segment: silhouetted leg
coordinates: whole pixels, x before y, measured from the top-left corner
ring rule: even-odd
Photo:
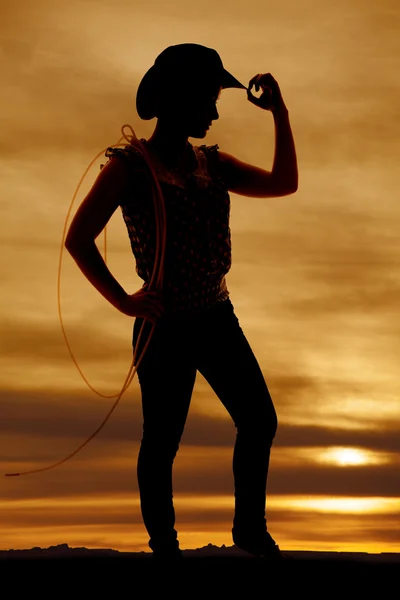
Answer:
[[[167,552],[179,547],[175,527],[175,515],[173,503],[172,469],[186,420],[196,376],[196,370],[189,360],[189,351],[177,328],[157,325],[155,332],[138,370],[138,377],[141,389],[143,418],[143,435],[138,458],[138,467],[137,471],[143,520],[150,537],[149,546],[155,552]],[[135,329],[140,327],[135,322]]]
[[[237,433],[233,457],[233,466],[235,489],[234,539],[242,534],[248,536],[265,536],[266,524],[266,490],[271,446],[277,429],[277,417],[270,394],[261,369],[233,311],[233,305],[225,304],[199,327],[199,338],[197,362],[198,369],[208,382],[226,408],[233,420],[237,429]]]

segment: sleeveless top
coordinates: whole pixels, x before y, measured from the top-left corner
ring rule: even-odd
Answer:
[[[164,198],[166,217],[166,243],[165,247],[163,289],[165,304],[164,316],[172,318],[200,313],[229,297],[225,277],[231,266],[231,239],[229,223],[230,211],[230,197],[224,180],[218,154],[219,145],[195,147],[189,144],[192,151],[192,163],[185,176],[176,176],[156,159],[153,163]],[[156,245],[155,215],[150,172],[144,159],[138,150],[131,144],[121,148],[108,148],[105,154],[107,158],[116,157],[128,161],[129,168],[132,173],[131,188],[120,202],[120,206],[136,262],[136,272],[144,282],[143,289],[147,288],[151,278],[154,264]],[[146,144],[146,139],[140,139],[141,143]]]

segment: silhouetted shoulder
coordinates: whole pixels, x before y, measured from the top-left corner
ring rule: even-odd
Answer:
[[[108,147],[105,153],[105,156],[110,159],[114,157],[120,159],[125,162],[129,169],[131,171],[139,173],[145,171],[145,160],[142,155],[138,149],[131,145],[128,145],[122,148],[120,147]]]
[[[118,147],[117,148],[111,147],[107,148],[105,155],[109,160],[111,162],[120,163],[127,176],[127,181],[128,193],[132,193],[135,195],[140,194],[149,189],[152,177],[148,166],[146,160],[140,151],[132,145],[126,145],[124,148]]]

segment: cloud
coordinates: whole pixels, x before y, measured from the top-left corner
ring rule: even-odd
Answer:
[[[43,439],[76,440],[84,437],[93,431],[108,413],[115,399],[94,398],[90,391],[84,395],[55,392],[17,392],[10,391],[0,393],[1,414],[0,435],[32,436]],[[295,424],[284,420],[279,424],[274,446],[287,447],[324,447],[333,446],[356,447],[385,452],[400,452],[400,443],[398,437],[398,421],[391,419],[379,421],[379,428],[373,419],[367,419],[355,428],[345,428],[307,424]],[[200,396],[193,399],[182,440],[186,445],[208,447],[230,447],[235,440],[235,428],[230,418],[225,411],[218,416],[205,413],[200,390]],[[102,440],[122,442],[138,442],[141,438],[142,417],[140,399],[140,388],[134,380],[135,392],[134,398],[127,391],[122,397],[117,407],[100,434]],[[281,391],[289,401],[293,402],[301,389],[298,378],[272,379],[271,387]]]
[[[400,442],[398,434],[398,424],[390,420],[382,424],[381,429],[358,429],[354,430],[313,426],[295,426],[287,424],[282,425],[278,430],[274,446],[290,448],[301,447],[328,447],[332,446],[349,447],[353,446],[367,449],[375,451],[390,452],[400,452]]]
[[[272,511],[271,516],[271,530],[283,548],[295,547],[299,549],[315,549],[329,551],[368,551],[372,553],[378,553],[390,550],[391,545],[396,548],[399,541],[399,532],[398,521],[395,515],[348,515],[343,514],[337,515],[332,514],[326,515],[321,514],[305,513],[281,511]],[[318,526],[314,526],[316,517],[318,519]],[[291,531],[295,531],[295,537],[291,536]],[[368,544],[370,549],[366,550]]]
[[[284,423],[280,425],[272,451],[269,481],[269,489],[271,494],[307,494],[379,496],[400,496],[398,473],[398,458],[400,451],[397,423],[388,422],[379,429],[344,430],[312,426],[296,426]],[[44,393],[40,395],[10,393],[1,397],[0,435],[3,473],[46,467],[64,458],[87,439],[104,417],[112,403],[104,400],[95,401],[77,397],[72,398]],[[136,464],[141,434],[142,421],[139,401],[122,402],[104,428],[93,441],[68,462],[47,473],[6,480],[3,495],[7,497],[63,496],[95,494],[137,492]],[[195,411],[190,412],[175,464],[175,485],[178,493],[229,494],[233,491],[232,454],[236,431],[228,418],[213,418]],[[315,463],[310,458],[296,459],[296,449],[315,451],[331,446],[338,447],[355,447],[387,454],[389,462],[379,466],[374,465],[343,467]],[[279,460],[280,450],[285,450],[285,462]],[[38,477],[43,484],[37,488]]]
[[[176,2],[166,8],[161,2],[118,3],[111,12],[107,3],[99,2],[95,6],[71,1],[67,7],[58,3],[36,2],[35,6],[20,2],[18,9],[10,7],[4,17],[3,61],[5,74],[4,87],[8,117],[7,155],[24,152],[24,145],[12,133],[16,128],[23,132],[31,151],[32,146],[41,151],[57,148],[59,152],[102,146],[126,119],[131,119],[134,127],[146,131],[150,129],[136,116],[135,95],[140,78],[165,46],[195,38],[197,42],[218,47],[226,65],[245,81],[264,67],[254,63],[255,57],[265,53],[264,69],[274,71],[289,98],[302,160],[319,166],[348,158],[361,161],[393,156],[395,137],[392,131],[397,122],[396,84],[391,75],[395,68],[395,38],[377,17],[388,13],[389,8],[381,4],[378,12],[372,3],[360,11],[348,6],[312,11],[320,27],[305,18],[305,13],[290,2],[290,10],[258,6],[254,9],[240,3],[232,16],[224,4],[212,7],[213,19],[209,19],[209,7]],[[256,156],[264,155],[265,142],[257,134],[262,113],[246,103],[238,116],[238,96],[227,91],[226,127],[217,127],[223,140],[226,135],[234,152],[249,152],[243,146],[244,131],[240,138],[232,135],[238,120],[244,124],[257,149]],[[368,44],[363,45],[363,55],[350,37],[355,28],[355,37],[368,36]],[[135,35],[126,35],[121,43],[121,29],[128,31],[135,29]],[[224,29],[221,36],[218,14],[223,15]],[[278,24],[283,22],[285,26],[285,43]],[[368,63],[368,73],[374,71],[373,85],[365,72]],[[379,118],[383,108],[386,117],[384,122]],[[374,23],[374,35],[370,35],[372,19]],[[329,9],[329,24],[325,15]]]
[[[63,541],[73,546],[105,547],[123,550],[135,549],[148,551],[146,535],[138,508],[138,497],[109,496],[97,499],[87,497],[84,502],[71,497],[63,501],[54,500],[39,502],[12,502],[8,510],[0,512],[0,523],[3,533],[4,548],[11,547],[25,548],[39,545],[46,546]],[[367,514],[319,513],[273,508],[268,510],[269,530],[283,549],[316,550],[336,550],[381,552],[397,546],[399,532],[396,515],[381,513]],[[176,499],[176,514],[181,543],[183,548],[202,546],[208,543],[231,545],[232,507],[219,508],[212,504],[213,497],[190,498],[177,494]],[[39,540],[50,540],[45,543]],[[314,526],[317,518],[318,526]]]
[[[68,351],[60,324],[57,328],[53,320],[43,321],[29,319],[25,320],[10,317],[1,323],[1,332],[3,344],[1,352],[6,359],[18,363],[30,361],[37,364],[58,365],[66,364]],[[113,362],[120,364],[130,358],[127,354],[127,349],[131,351],[132,323],[127,320],[127,334],[125,340],[121,340],[117,333],[110,327],[106,332],[96,325],[96,310],[87,309],[71,320],[70,316],[63,320],[66,334],[73,351],[77,355],[79,364],[82,356],[86,364],[93,362],[99,365],[103,362],[109,364]]]
[[[300,165],[300,188],[294,197],[260,200],[232,196],[233,267],[228,280],[235,306],[265,374],[280,419],[271,469],[271,488],[289,495],[302,488],[307,493],[398,494],[396,475],[398,450],[398,318],[397,151],[399,127],[396,9],[391,1],[354,6],[344,2],[322,7],[311,1],[301,6],[288,1],[272,6],[242,3],[231,12],[227,3],[189,5],[182,3],[116,1],[111,11],[108,2],[58,2],[21,0],[2,9],[3,136],[0,148],[3,164],[3,230],[1,354],[4,391],[0,400],[0,438],[4,470],[30,468],[60,459],[88,437],[103,419],[113,401],[81,392],[84,384],[71,361],[58,322],[55,288],[59,243],[68,200],[92,156],[119,137],[121,124],[129,121],[140,136],[147,137],[155,124],[140,122],[135,111],[135,93],[140,78],[164,46],[191,38],[219,49],[225,65],[244,83],[257,71],[270,71],[278,78],[289,107]],[[65,497],[102,494],[114,489],[136,495],[135,464],[141,432],[140,390],[136,379],[101,434],[70,462],[48,473],[5,482],[5,497]],[[89,380],[110,394],[120,389],[131,362],[131,324],[110,308],[82,278],[70,260],[64,261],[63,302],[66,330],[76,356]],[[177,489],[213,494],[232,491],[231,455],[236,430],[205,381],[198,377],[177,466]],[[235,90],[225,90],[220,102],[221,117],[206,140],[245,160],[269,168],[273,158],[273,122],[270,115],[255,108]],[[355,446],[390,454],[392,462],[381,467],[344,468],[279,462],[278,454],[330,446]],[[121,220],[111,228],[112,270],[130,287],[133,266]],[[341,537],[341,521],[319,521],[322,533],[315,532],[315,515],[310,515],[296,535],[328,542],[328,534]],[[230,520],[227,511],[199,517],[194,510],[187,517],[188,529],[199,520],[215,527]],[[375,538],[374,521],[354,523],[357,539],[363,541],[362,526]],[[375,520],[388,541],[392,523]],[[67,528],[67,515],[51,515]],[[89,508],[78,521],[82,532]],[[118,522],[131,517],[116,515]],[[290,518],[284,510],[278,518]]]

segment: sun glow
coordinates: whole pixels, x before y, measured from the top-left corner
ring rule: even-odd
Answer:
[[[5,512],[18,511],[19,516],[23,513],[32,515],[38,511],[54,515],[63,514],[67,508],[70,512],[89,513],[97,512],[110,515],[120,514],[125,510],[138,512],[139,506],[139,499],[137,495],[120,494],[98,497],[43,498],[0,501],[0,509]],[[367,513],[393,514],[400,512],[400,498],[370,497],[356,497],[342,496],[332,497],[324,496],[276,495],[272,494],[268,498],[268,507],[273,510],[310,511],[333,513]],[[205,495],[175,494],[175,504],[182,513],[193,511],[197,513],[199,510],[206,512],[233,510],[234,501],[231,495]]]
[[[359,448],[349,447],[330,447],[320,452],[319,459],[323,462],[334,463],[334,464],[345,467],[350,466],[360,466],[370,464],[380,464],[387,461],[386,457],[378,455],[370,451]]]
[[[366,497],[333,497],[333,498],[322,496],[313,496],[311,497],[279,497],[279,508],[285,508],[288,510],[313,511],[327,513],[337,513],[358,514],[362,513],[369,514],[397,513],[400,509],[400,498]]]

